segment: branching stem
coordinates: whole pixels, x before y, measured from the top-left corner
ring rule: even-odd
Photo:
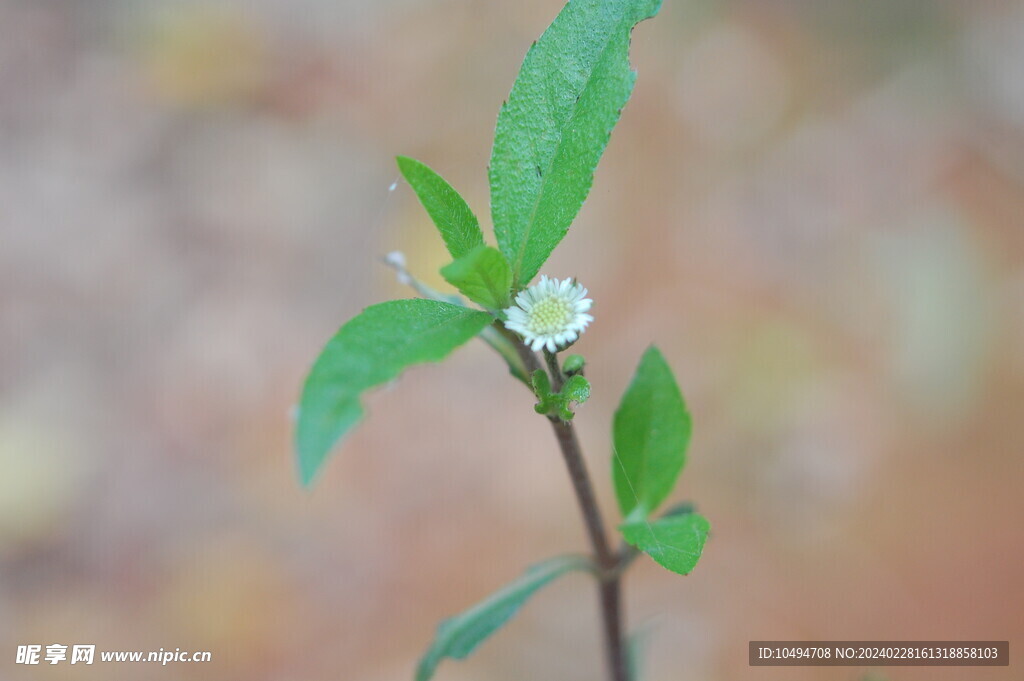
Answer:
[[[575,429],[571,421],[563,421],[556,417],[549,417],[572,483],[598,568],[598,581],[600,607],[603,621],[605,651],[610,681],[629,681],[629,671],[626,648],[624,644],[622,627],[621,582],[622,567],[626,564],[625,553],[613,551],[608,543],[604,524]],[[560,390],[564,382],[564,376],[554,353],[544,351],[554,391]],[[516,348],[529,373],[542,368],[536,354],[516,338]]]

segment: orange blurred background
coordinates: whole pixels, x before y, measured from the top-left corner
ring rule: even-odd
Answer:
[[[378,260],[388,250],[404,250],[412,270],[436,286],[447,254],[431,223],[392,163],[399,152],[422,159],[451,181],[488,223],[486,168],[495,118],[527,48],[561,8],[561,0],[491,3],[468,0],[177,2],[0,0],[0,679],[408,680],[439,619],[469,606],[545,556],[587,548],[570,487],[546,424],[489,349],[475,341],[442,366],[417,369],[369,399],[370,417],[345,444],[310,494],[298,488],[291,459],[289,414],[307,368],[336,327],[368,304],[407,294]],[[579,344],[595,394],[576,418],[608,520],[614,520],[609,474],[610,416],[645,345],[654,340],[672,362],[695,419],[694,437],[677,498],[695,500],[714,531],[697,571],[683,579],[641,559],[625,583],[629,624],[650,629],[646,681],[860,680],[863,668],[748,668],[748,639],[1011,640],[1011,656],[1024,636],[1024,500],[1024,5],[1011,2],[667,0],[659,17],[637,28],[631,52],[639,83],[602,161],[590,199],[544,273],[578,277],[593,293],[595,322]],[[438,681],[592,681],[602,674],[594,590],[584,577],[552,585],[469,661],[442,663]],[[93,643],[101,650],[208,649],[208,664],[14,665],[17,645]],[[869,678],[913,681],[1022,678],[1013,668],[891,668]]]

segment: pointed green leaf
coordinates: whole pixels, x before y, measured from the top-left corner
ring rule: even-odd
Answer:
[[[300,478],[303,485],[309,485],[321,467],[334,444],[354,426],[363,415],[361,396],[364,391],[392,380],[408,367],[419,363],[440,361],[452,351],[479,333],[493,318],[487,313],[443,302],[423,299],[412,299],[387,302],[369,307],[342,327],[321,352],[306,380],[299,408],[295,440]]]
[[[632,26],[658,12],[662,0],[571,0],[527,54],[508,99],[499,114],[489,170],[493,222],[499,246],[511,264],[516,289],[529,283],[565,234],[589,192],[595,170],[613,128],[632,91],[636,75],[629,66],[628,51]]]
[[[589,381],[581,375],[572,375],[565,383],[560,393],[561,400],[560,413],[561,418],[567,421],[573,419],[574,413],[571,404],[582,405],[589,399],[591,392],[591,387]]]
[[[612,473],[617,498],[623,517],[631,516],[638,507],[642,518],[654,511],[671,492],[685,462],[685,454],[691,431],[691,419],[670,368],[657,348],[651,346],[646,351],[614,416],[613,433],[614,450]]]
[[[484,242],[477,218],[459,193],[433,170],[419,161],[399,155],[396,159],[400,171],[416,193],[420,201],[437,227],[451,255],[455,258],[459,258]]]
[[[709,529],[709,523],[705,518],[695,513],[660,518],[654,521],[638,520],[623,524],[620,528],[624,538],[628,543],[647,554],[659,564],[671,571],[685,575],[690,573],[696,565],[702,553]]]
[[[503,254],[495,248],[484,245],[480,245],[441,269],[442,276],[469,299],[490,310],[501,310],[509,305],[509,297],[512,280],[511,270]]]
[[[463,659],[470,655],[480,644],[514,616],[529,597],[542,587],[562,575],[575,570],[591,570],[590,560],[581,556],[563,556],[554,558],[529,568],[521,577],[475,606],[458,615],[444,621],[438,626],[434,641],[421,660],[416,675],[416,681],[426,681],[432,677],[438,665],[443,658]]]

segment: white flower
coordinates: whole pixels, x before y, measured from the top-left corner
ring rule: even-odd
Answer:
[[[587,298],[587,289],[570,279],[550,279],[542,275],[538,283],[522,291],[516,296],[515,304],[504,311],[507,317],[506,328],[520,335],[534,352],[545,346],[549,352],[554,352],[577,339],[594,317],[587,313],[593,301]]]

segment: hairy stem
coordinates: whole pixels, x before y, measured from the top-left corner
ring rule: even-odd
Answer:
[[[606,658],[610,681],[629,681],[627,654],[623,639],[622,624],[620,554],[612,550],[608,542],[602,517],[593,489],[576,432],[571,422],[549,417],[572,483],[598,568],[600,610],[602,615]],[[554,353],[545,352],[545,358],[551,375],[552,387],[559,391],[565,380]],[[524,364],[531,373],[542,367],[535,353],[516,339],[516,346]]]

